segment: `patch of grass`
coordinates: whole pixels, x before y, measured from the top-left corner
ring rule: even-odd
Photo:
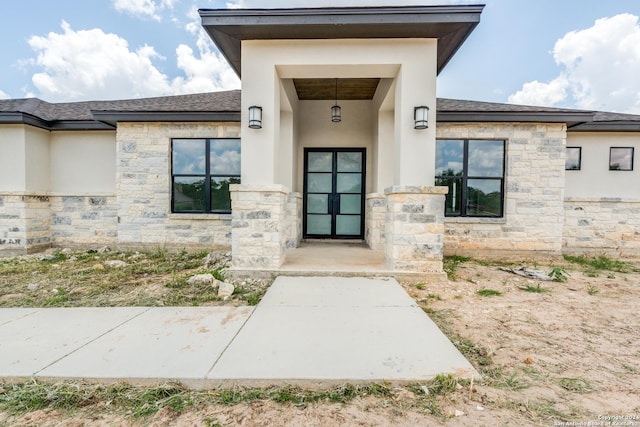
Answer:
[[[494,372],[493,384],[497,387],[507,389],[511,391],[516,391],[525,389],[529,387],[529,385],[522,376],[520,376],[518,371],[514,370],[508,374],[503,373],[501,369],[499,372]]]
[[[449,394],[453,392],[457,389],[459,383],[457,379],[450,374],[442,375],[444,374],[438,374],[434,379],[429,382],[427,387],[431,393],[438,395],[444,395]]]
[[[559,383],[561,387],[569,391],[580,393],[589,393],[593,391],[593,389],[589,381],[582,377],[564,377],[559,379]]]
[[[566,271],[561,268],[557,267],[556,267],[552,269],[548,275],[554,280],[552,281],[561,282],[567,282],[568,280],[568,276],[566,272]]]
[[[477,291],[476,292],[477,295],[485,297],[492,296],[498,296],[502,295],[502,292],[492,289],[488,289],[484,288],[486,289],[481,289]]]
[[[542,288],[540,284],[539,283],[535,286],[529,284],[522,286],[519,287],[521,290],[532,293],[545,293],[550,291],[546,288]]]
[[[581,265],[588,268],[598,270],[605,270],[623,273],[627,273],[633,271],[633,269],[631,265],[623,261],[611,259],[603,255],[597,257],[575,256],[565,255],[564,259],[569,262]]]
[[[257,389],[247,389],[241,388],[201,391],[188,390],[179,384],[170,383],[153,387],[137,387],[122,383],[110,385],[92,384],[81,382],[65,382],[53,384],[32,381],[25,383],[0,383],[0,409],[10,414],[22,414],[36,410],[55,409],[66,411],[73,411],[97,405],[108,406],[109,411],[113,411],[131,414],[135,417],[144,417],[155,413],[164,408],[180,413],[191,407],[202,404],[217,404],[232,405],[260,400],[269,400],[284,404],[288,403],[300,406],[319,401],[346,403],[357,397],[373,396],[390,398],[393,394],[388,384],[375,384],[359,385],[345,384],[324,390],[310,390],[292,386]]]
[[[43,305],[45,307],[59,307],[63,306],[68,300],[69,302],[69,297],[65,289],[61,288],[55,288],[51,290],[51,296],[50,296],[44,300]]]
[[[224,265],[218,267],[210,272],[216,280],[223,282],[225,281],[225,276],[223,272],[223,271],[226,267],[226,265]]]
[[[443,269],[447,275],[449,280],[456,280],[457,276],[456,275],[456,271],[459,265],[463,263],[468,262],[471,258],[456,255],[444,257],[443,262]]]
[[[589,284],[587,287],[587,293],[592,296],[597,295],[595,294],[599,293],[599,289],[596,286]]]
[[[420,290],[422,290],[426,289],[426,285],[423,283],[419,283],[415,284],[415,287]]]

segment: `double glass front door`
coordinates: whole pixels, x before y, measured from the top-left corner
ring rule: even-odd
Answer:
[[[365,170],[365,149],[351,148],[330,148],[324,149],[306,148],[305,153],[304,192],[304,237],[315,238],[339,238],[359,239],[363,238],[364,228],[363,214],[364,210]]]

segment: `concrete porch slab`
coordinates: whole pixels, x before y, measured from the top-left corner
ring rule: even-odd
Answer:
[[[46,378],[65,378],[80,377],[94,379],[113,379],[122,378],[139,383],[150,382],[174,380],[187,384],[191,382],[197,387],[203,379],[253,311],[254,307],[157,307],[149,310],[110,333],[99,338],[60,361],[39,372],[39,376]]]
[[[398,280],[413,282],[428,281],[432,283],[446,282],[446,273],[429,273],[409,271],[395,271],[388,268],[383,250],[371,250],[364,242],[355,243],[332,240],[323,241],[301,242],[298,247],[286,251],[284,264],[279,269],[270,269],[258,268],[254,269],[240,268],[230,268],[226,270],[228,276],[236,278],[252,277],[257,278],[274,278],[278,276],[295,276],[302,277],[317,276],[364,277],[392,277]]]
[[[319,383],[353,381],[417,381],[429,379],[440,373],[451,373],[461,377],[478,377],[478,373],[395,280],[334,277],[314,277],[308,278],[278,277],[246,324],[213,368],[207,378],[214,380],[253,385],[271,384],[275,380],[287,383]]]

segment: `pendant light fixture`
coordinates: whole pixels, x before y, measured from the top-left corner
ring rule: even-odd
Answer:
[[[341,122],[341,108],[338,104],[338,80],[336,77],[335,82],[335,99],[336,97],[335,105],[331,107],[331,118],[332,122]]]

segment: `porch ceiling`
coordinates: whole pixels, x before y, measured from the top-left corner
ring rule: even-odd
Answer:
[[[337,94],[337,99],[342,100],[369,100],[373,98],[380,80],[379,78],[344,78],[338,79],[316,78],[300,79],[293,79],[294,86],[300,100],[335,100]]]

